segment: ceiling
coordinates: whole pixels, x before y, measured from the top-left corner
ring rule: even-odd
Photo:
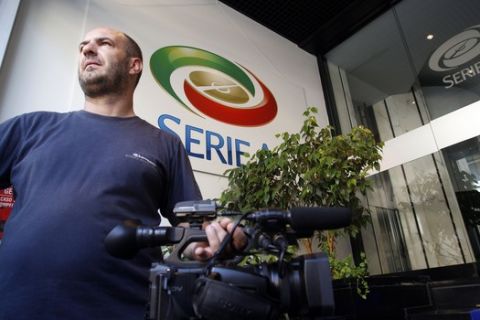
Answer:
[[[350,36],[373,19],[401,0],[219,0],[221,2],[261,24],[296,44],[301,48],[310,53],[316,55],[324,54]]]

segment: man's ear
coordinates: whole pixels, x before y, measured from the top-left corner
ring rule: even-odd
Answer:
[[[133,58],[130,58],[130,63],[129,74],[136,75],[134,74],[139,74],[143,69],[143,63],[140,58],[135,57],[131,57]]]

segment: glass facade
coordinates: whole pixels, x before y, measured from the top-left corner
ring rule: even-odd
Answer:
[[[385,141],[384,160],[380,171],[371,175],[373,189],[368,193],[365,202],[371,213],[372,222],[361,234],[371,274],[381,274],[469,263],[480,259],[480,127],[477,123],[480,118],[480,2],[476,0],[451,1],[447,0],[404,0],[365,27],[326,55],[341,131],[346,134],[353,126],[362,125],[370,128],[379,140]]]

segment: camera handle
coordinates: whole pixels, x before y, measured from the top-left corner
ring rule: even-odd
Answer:
[[[208,242],[208,239],[206,235],[205,231],[197,229],[187,228],[184,231],[183,237],[179,243],[174,245],[172,253],[164,260],[167,265],[185,268],[198,267],[202,267],[206,265],[206,262],[202,262],[191,260],[182,259],[182,254],[188,245],[194,242]]]

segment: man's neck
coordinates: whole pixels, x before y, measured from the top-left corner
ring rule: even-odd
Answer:
[[[119,117],[130,117],[135,116],[133,108],[133,97],[127,98],[123,96],[106,96],[98,97],[94,98],[85,96],[85,100],[84,109],[89,112],[98,114],[106,116]]]

